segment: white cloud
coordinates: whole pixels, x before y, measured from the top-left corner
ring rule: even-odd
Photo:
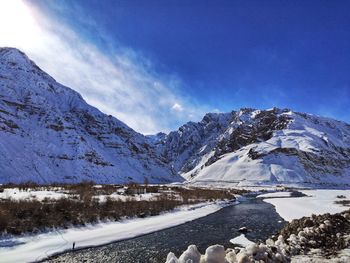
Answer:
[[[173,110],[177,112],[181,112],[184,111],[184,108],[182,107],[183,106],[177,103],[176,103],[170,108]]]
[[[160,131],[167,131],[191,119],[199,119],[206,110],[202,107],[197,107],[187,98],[178,94],[178,88],[181,83],[179,79],[169,76],[161,77],[152,70],[151,63],[139,54],[129,49],[118,47],[116,52],[111,56],[107,56],[94,45],[84,40],[68,27],[58,21],[53,21],[35,9],[29,8],[22,0],[12,0],[10,1],[0,1],[0,46],[9,46],[16,47],[22,50],[44,70],[54,77],[57,81],[78,91],[88,102],[104,112],[115,116],[136,130],[143,133],[154,133]]]

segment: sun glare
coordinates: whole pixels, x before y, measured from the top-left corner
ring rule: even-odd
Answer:
[[[31,11],[29,7],[23,1],[19,0],[2,0],[0,3],[0,46],[9,46],[21,48],[25,49],[32,47],[36,44],[38,40],[40,35],[39,28]]]

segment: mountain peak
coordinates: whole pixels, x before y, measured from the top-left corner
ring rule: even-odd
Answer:
[[[33,66],[34,63],[28,58],[26,54],[19,50],[20,49],[9,47],[3,47],[1,48],[0,49],[0,59],[2,63],[6,63],[12,65],[12,66],[19,65]]]
[[[159,155],[146,137],[136,132],[117,119],[106,115],[86,103],[79,93],[67,87],[60,84],[39,68],[20,50],[13,48],[0,48],[0,155],[5,157],[0,159],[0,182],[21,182],[29,180],[42,183],[58,181],[63,182],[78,182],[84,180],[93,180],[100,183],[110,183],[143,182],[146,177],[151,182],[170,182],[183,180],[167,164],[163,157]]]
[[[152,182],[161,182],[182,181],[181,175],[192,183],[212,183],[240,185],[271,184],[281,183],[290,184],[350,184],[350,128],[348,124],[330,119],[284,109],[275,108],[263,110],[243,108],[226,113],[207,113],[200,122],[189,122],[167,135],[161,133],[153,136],[144,136],[135,132],[117,119],[109,117],[86,103],[78,93],[58,83],[38,67],[20,50],[13,48],[0,48],[0,156],[1,182],[19,182],[29,180],[40,182],[77,182],[83,180],[94,180],[101,183],[110,183],[143,182],[146,177]]]

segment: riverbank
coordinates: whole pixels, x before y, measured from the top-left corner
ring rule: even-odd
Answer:
[[[303,190],[297,190],[305,196],[295,197],[289,196],[293,193],[288,191],[282,192],[275,192],[256,196],[263,199],[266,203],[267,202],[273,205],[282,218],[287,221],[292,221],[293,219],[297,219],[314,214],[322,214],[329,213],[333,214],[341,212],[349,208],[338,202],[339,201],[350,200],[350,190],[323,189],[319,189],[309,190],[301,189]]]
[[[90,248],[72,252],[72,251],[56,256],[50,258],[44,261],[51,263],[105,262],[128,263],[155,263],[164,262],[169,251],[174,251],[177,255],[186,249],[189,244],[196,244],[199,250],[203,253],[208,246],[217,243],[232,247],[234,246],[229,242],[231,238],[240,234],[240,227],[245,226],[251,230],[246,234],[249,239],[255,242],[266,239],[283,227],[285,223],[281,217],[277,214],[273,206],[258,199],[252,198],[246,198],[237,205],[229,206],[223,208],[216,212],[192,221],[177,226],[138,237],[98,247]]]
[[[139,218],[124,220],[117,222],[100,223],[83,227],[59,230],[37,235],[30,235],[22,237],[14,237],[1,240],[2,247],[0,249],[0,258],[5,259],[9,263],[28,262],[37,261],[67,250],[71,250],[74,241],[76,249],[106,244],[112,242],[131,238],[174,226],[202,217],[215,212],[228,205],[233,203],[229,201],[219,201],[217,202],[208,202],[191,205],[182,206],[177,208],[170,212],[167,212],[157,216],[153,216],[145,218]]]
[[[295,219],[288,223],[275,235],[263,242],[253,243],[247,240],[243,240],[246,244],[242,247],[226,248],[221,245],[213,245],[207,248],[204,254],[201,254],[195,245],[191,245],[177,258],[175,254],[171,252],[167,255],[166,263],[183,263],[187,262],[204,263],[245,263],[264,262],[268,263],[313,262],[336,262],[343,263],[350,262],[350,209],[341,213],[333,214],[314,215],[311,217],[304,217],[300,219]]]
[[[76,227],[108,221],[118,221],[127,218],[154,216],[164,212],[168,212],[182,205],[191,205],[203,202],[218,200],[230,200],[243,191],[212,189],[206,189],[167,185],[141,185],[133,183],[126,185],[96,185],[91,182],[85,182],[74,185],[38,185],[34,184],[12,185],[0,185],[0,235],[9,234],[15,235],[36,234],[52,230]]]
[[[236,237],[230,241],[236,244],[241,244],[241,248],[219,245],[214,245],[210,246],[206,249],[205,253],[201,254],[195,245],[191,245],[177,258],[175,254],[171,252],[168,255],[166,263],[181,263],[190,260],[203,263],[210,262],[215,258],[215,262],[219,263],[256,262],[283,262],[287,263],[291,262],[295,263],[304,262],[350,262],[350,213],[349,206],[350,190],[299,190],[297,191],[289,191],[265,193],[257,196],[257,198],[273,205],[280,216],[289,221],[278,233],[265,241],[254,243],[249,240],[243,235]]]
[[[165,230],[157,227],[162,225],[156,221],[150,222],[149,229],[148,226],[140,223],[139,227],[140,232],[136,235],[128,235],[124,238],[118,234],[123,233],[124,228],[113,233],[106,229],[111,238],[109,242],[103,243],[109,245],[102,245],[95,248],[96,244],[92,244],[93,247],[71,252],[71,245],[74,240],[70,238],[67,246],[60,250],[59,255],[45,259],[45,262],[80,262],[85,259],[88,262],[120,262],[124,263],[139,262],[164,262],[166,256],[169,251],[173,251],[179,256],[189,244],[196,244],[199,250],[203,253],[208,246],[215,244],[221,244],[227,247],[234,248],[234,245],[230,244],[230,239],[240,235],[239,230],[242,227],[246,227],[250,230],[246,235],[247,238],[255,242],[262,242],[282,228],[285,223],[281,217],[277,214],[275,208],[270,203],[264,202],[260,199],[253,198],[242,201],[240,205],[214,209],[208,213],[204,212],[202,217],[199,218],[197,212],[199,207],[187,207],[185,210],[189,212],[192,211],[193,219],[175,225],[171,225]],[[335,196],[340,195],[346,196],[343,200],[347,200],[347,193],[329,192],[333,194],[325,194],[322,189],[318,194],[314,194],[313,197],[305,197],[310,202],[318,202],[319,206],[314,205],[315,209],[323,205],[323,207],[332,207],[333,201],[339,198]],[[267,195],[267,197],[284,200],[288,202],[284,204],[286,207],[292,198],[288,197],[289,193],[285,191],[281,194],[277,193]],[[169,216],[165,223],[175,218],[173,213],[165,213]],[[46,253],[49,255],[57,254],[50,250],[39,258],[47,258]],[[90,241],[95,238],[95,234],[85,236]],[[75,242],[78,249],[81,245],[81,241]],[[61,238],[57,244],[61,245],[65,244]],[[19,254],[26,254],[26,252],[18,250]],[[179,219],[183,219],[183,215],[179,214]],[[292,199],[298,200],[303,197],[297,197]],[[318,190],[304,190],[307,191],[320,191]],[[145,223],[144,219],[138,219]],[[98,229],[94,229],[98,235]],[[313,206],[307,205],[308,209]],[[57,238],[58,234],[53,233]],[[282,200],[279,205],[283,205]],[[0,252],[0,257],[4,256]],[[124,241],[117,242],[119,239]],[[281,198],[277,198],[279,194]],[[88,243],[87,247],[91,247]],[[332,201],[325,201],[328,199]]]

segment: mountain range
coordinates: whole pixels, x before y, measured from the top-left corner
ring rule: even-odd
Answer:
[[[34,181],[40,183],[94,181],[98,183],[117,183],[138,182],[165,183],[186,181],[193,184],[243,185],[284,184],[350,185],[350,124],[328,118],[276,108],[265,110],[245,108],[227,113],[207,113],[200,122],[188,122],[175,131],[149,136],[142,135],[114,117],[103,113],[86,103],[80,94],[73,90],[60,84],[42,70],[22,52],[13,48],[0,48],[0,183]]]

